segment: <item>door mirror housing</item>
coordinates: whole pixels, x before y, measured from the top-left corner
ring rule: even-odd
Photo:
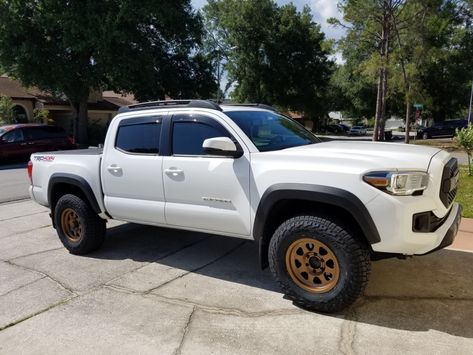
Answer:
[[[205,139],[202,146],[205,153],[209,155],[221,156],[237,158],[242,157],[243,153],[230,138],[226,137],[217,137],[213,138]]]

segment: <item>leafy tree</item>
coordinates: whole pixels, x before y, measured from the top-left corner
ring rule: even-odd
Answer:
[[[467,128],[464,128],[460,130],[457,129],[455,140],[458,146],[462,148],[467,154],[468,158],[468,162],[469,174],[471,177],[473,173],[471,163],[471,159],[473,152],[473,125],[469,124]]]
[[[288,110],[300,111],[313,118],[319,117],[327,111],[325,93],[329,82],[332,64],[328,59],[328,51],[325,46],[325,38],[318,25],[313,20],[308,6],[299,13],[293,4],[278,6],[273,0],[250,1],[228,0],[210,0],[204,8],[206,23],[211,23],[210,34],[216,38],[216,43],[222,43],[222,50],[226,58],[225,68],[228,72],[230,82],[236,82],[232,97],[241,103],[246,101],[272,104]]]
[[[370,118],[374,117],[373,112],[376,102],[376,85],[374,81],[364,75],[362,70],[358,67],[358,63],[352,58],[346,60],[344,64],[337,67],[334,71],[331,77],[328,92],[328,105],[332,110],[344,112],[344,116],[355,118]]]
[[[426,62],[420,74],[423,90],[425,94],[427,106],[435,122],[456,117],[463,114],[467,107],[473,72],[473,27],[473,7],[471,1],[448,1],[443,4],[437,17],[431,19],[428,25],[431,29],[428,40],[435,49],[430,55],[430,60]]]
[[[87,142],[87,103],[90,91],[107,89],[132,92],[140,99],[192,96],[206,96],[217,89],[210,65],[199,49],[202,36],[202,25],[199,15],[193,11],[189,0],[153,0],[137,3],[131,0],[109,0],[91,1],[73,0],[65,2],[60,0],[16,1],[0,0],[0,64],[7,72],[17,77],[27,86],[35,86],[59,95],[65,95],[76,112],[75,134],[79,143]]]
[[[4,96],[0,96],[0,124],[6,124],[15,123],[14,105],[12,99],[9,97]]]
[[[356,74],[361,73],[368,85],[377,86],[374,140],[383,139],[384,120],[388,113],[401,114],[403,105],[406,119],[406,141],[408,141],[409,128],[412,115],[412,106],[415,101],[421,101],[428,109],[426,113],[439,120],[459,114],[465,106],[469,81],[473,70],[473,41],[471,1],[455,0],[345,0],[340,3],[346,25],[334,19],[329,20],[334,24],[347,27],[347,35],[340,45],[347,62],[347,68]]]

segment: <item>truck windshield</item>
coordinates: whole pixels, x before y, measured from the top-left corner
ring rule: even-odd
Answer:
[[[229,111],[224,113],[231,118],[244,132],[261,152],[279,150],[287,148],[317,143],[321,141],[317,137],[307,130],[300,124],[291,119],[273,112],[261,111]]]

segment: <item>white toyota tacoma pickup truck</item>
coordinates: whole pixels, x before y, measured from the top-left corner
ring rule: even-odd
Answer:
[[[29,166],[31,196],[37,203],[50,208],[53,225],[65,247],[73,254],[83,254],[99,248],[104,241],[107,220],[114,219],[163,227],[175,228],[255,240],[258,245],[262,267],[268,266],[285,294],[301,307],[323,312],[337,312],[354,302],[367,284],[372,259],[395,256],[425,254],[445,247],[453,242],[461,219],[461,206],[454,202],[458,180],[457,161],[443,150],[402,144],[342,141],[322,142],[298,123],[262,105],[218,105],[208,100],[152,102],[123,107],[110,124],[103,149],[96,149],[32,154]]]

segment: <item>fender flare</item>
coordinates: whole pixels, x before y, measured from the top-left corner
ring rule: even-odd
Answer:
[[[80,189],[84,194],[87,200],[94,212],[98,214],[102,213],[90,184],[82,177],[77,175],[65,173],[56,173],[51,176],[49,181],[48,188],[48,202],[52,210],[53,209],[52,202],[52,195],[54,188],[57,184],[67,184],[72,185]]]
[[[272,209],[278,201],[285,200],[302,200],[321,203],[334,206],[343,209],[347,212],[356,220],[368,243],[373,244],[380,242],[381,240],[378,230],[371,216],[363,202],[351,192],[341,189],[328,186],[307,184],[276,184],[271,186],[266,190],[261,199],[255,216],[255,220],[253,228],[253,237],[258,244],[261,263],[264,265],[267,258],[266,252],[268,236],[264,235],[265,228],[268,217]]]

